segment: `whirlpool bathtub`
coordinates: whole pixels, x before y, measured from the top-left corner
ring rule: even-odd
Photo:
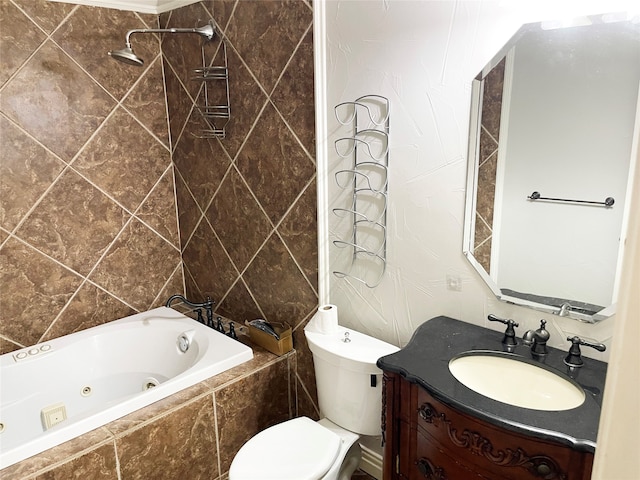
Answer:
[[[249,360],[254,356],[249,347],[169,308],[161,307],[0,356],[0,469],[60,444]]]

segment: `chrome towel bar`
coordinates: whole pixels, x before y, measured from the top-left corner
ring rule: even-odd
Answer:
[[[535,191],[530,195],[526,198],[533,201],[537,200],[541,200],[559,202],[563,202],[583,204],[595,205],[607,207],[611,207],[614,205],[615,201],[613,197],[607,197],[604,202],[581,200],[567,199],[547,197],[543,197],[539,192]]]

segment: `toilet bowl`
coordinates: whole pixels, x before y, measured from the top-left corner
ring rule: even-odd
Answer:
[[[359,465],[361,452],[358,440],[361,435],[380,435],[382,372],[376,365],[377,358],[400,350],[395,346],[353,330],[339,327],[335,333],[323,334],[305,329],[305,335],[313,356],[321,420],[316,422],[306,417],[300,417],[275,425],[260,432],[243,445],[232,462],[229,473],[229,480],[348,480]]]
[[[357,467],[360,459],[360,450],[357,441],[360,436],[340,428],[326,419],[316,422],[306,417],[300,417],[279,424],[262,431],[247,442],[237,454],[232,463],[229,474],[230,480],[257,480],[261,479],[280,480],[327,480],[344,479],[348,480]],[[345,467],[353,467],[348,471],[344,471]],[[341,468],[344,476],[339,475]]]

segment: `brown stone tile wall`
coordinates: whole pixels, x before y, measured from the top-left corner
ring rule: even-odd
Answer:
[[[183,292],[193,299],[213,297],[219,314],[238,322],[258,317],[293,325],[296,354],[288,371],[288,395],[270,393],[265,398],[279,420],[302,414],[318,418],[313,364],[302,330],[317,306],[317,254],[312,19],[310,0],[208,0],[158,16],[38,0],[0,0],[0,354],[90,327],[163,304],[172,293]],[[134,35],[134,49],[146,62],[141,69],[110,60],[104,53],[123,46],[126,30],[158,26],[198,26],[214,18],[226,43],[230,73],[231,117],[225,139],[198,139],[203,123],[194,106],[202,101],[202,85],[191,80],[192,69],[201,63],[201,39],[193,35]],[[220,444],[230,446],[213,470],[202,469],[203,476],[222,474],[239,442],[266,426],[263,420],[248,427],[225,413]],[[206,61],[220,62],[219,39],[205,47]],[[99,455],[104,468],[98,478],[110,478],[113,460]],[[206,406],[199,406],[193,417],[211,415]],[[266,380],[237,389],[254,389],[267,385]],[[65,464],[69,471],[82,471],[79,465]],[[75,463],[96,453],[75,455]],[[63,473],[45,478],[69,478]],[[234,395],[221,396],[233,404]],[[224,412],[224,402],[214,406]]]
[[[505,66],[505,59],[503,59],[488,73],[484,80],[479,153],[479,163],[474,247],[473,254],[478,261],[484,268],[486,272],[490,274],[492,235],[495,194],[500,125]]]
[[[147,61],[141,70],[108,59],[106,51],[122,47],[127,29],[157,27],[157,16],[36,0],[0,0],[0,276],[0,334],[3,353],[161,305],[171,292],[184,292],[174,181],[163,78],[160,38],[152,35],[136,39],[136,49]]]
[[[185,292],[194,299],[210,296],[217,302],[217,313],[238,321],[258,317],[291,323],[296,329],[296,348],[307,350],[301,330],[317,305],[317,255],[312,23],[312,8],[307,0],[206,1],[157,16],[36,0],[1,0],[0,160],[0,347],[3,353],[160,305],[172,293]],[[201,39],[194,35],[134,35],[134,50],[147,61],[142,69],[108,60],[104,52],[122,46],[127,29],[163,26],[198,26],[214,18],[227,45],[232,113],[225,140],[197,138],[203,123],[193,105],[202,102],[202,84],[191,80],[192,69],[201,63]],[[316,404],[313,371],[306,354],[297,380],[305,385],[298,390],[312,394],[302,405]],[[220,62],[219,38],[205,47],[207,61]]]
[[[200,26],[214,18],[227,47],[231,116],[224,139],[199,137],[204,122],[194,106],[204,104],[202,82],[192,81],[192,69],[202,63],[201,39],[196,36],[165,36],[162,44],[170,124],[170,132],[176,175],[177,200],[187,296],[195,299],[214,298],[218,314],[240,322],[260,317],[272,321],[286,321],[296,328],[295,349],[308,352],[302,329],[317,306],[317,244],[312,16],[311,3],[304,0],[258,0],[248,1],[214,0],[200,2],[160,16],[160,24],[169,27]],[[302,355],[296,381],[301,382],[298,392],[308,397],[300,400],[301,412],[317,417],[314,374],[309,355]],[[205,64],[224,65],[218,37],[205,47]],[[219,84],[209,84],[209,94],[219,100]]]

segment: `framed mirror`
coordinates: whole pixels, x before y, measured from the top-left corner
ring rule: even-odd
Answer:
[[[546,22],[524,25],[473,81],[463,253],[498,298],[504,301],[588,322],[600,321],[614,313],[629,208],[630,184],[635,164],[632,154],[638,149],[640,69],[640,19],[623,13],[578,18],[570,22]]]

